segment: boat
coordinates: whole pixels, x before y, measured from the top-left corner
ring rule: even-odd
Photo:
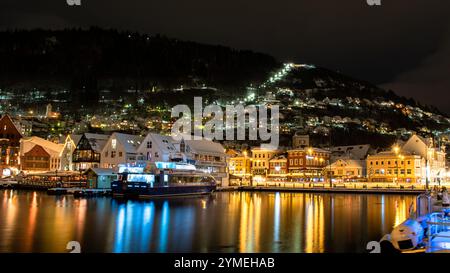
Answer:
[[[118,179],[111,183],[112,194],[114,198],[141,199],[153,198],[210,194],[217,189],[216,182],[212,175],[196,170],[194,165],[177,163],[170,164],[161,165],[151,172],[145,172],[143,167],[137,167],[119,168]]]
[[[403,253],[450,253],[450,207],[447,201],[443,201],[436,192],[428,192],[422,194],[417,197],[415,211],[412,204],[410,208],[410,217],[394,228],[390,234],[386,234],[380,241],[381,252],[391,252],[393,251]]]

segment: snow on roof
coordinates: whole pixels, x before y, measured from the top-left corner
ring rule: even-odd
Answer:
[[[149,133],[150,136],[155,145],[159,147],[160,150],[164,153],[170,153],[177,152],[175,145],[176,142],[172,137],[164,135],[153,133]]]
[[[92,168],[88,169],[85,173],[86,173],[90,170],[94,172],[97,176],[103,175],[107,175],[111,176],[116,175],[113,171],[112,169],[104,168]]]
[[[47,153],[52,154],[60,154],[64,147],[64,144],[57,144],[39,137],[33,136],[31,137],[25,138],[21,140],[23,144],[22,153],[26,153],[32,149],[35,145],[38,145],[45,149]]]
[[[133,135],[120,133],[113,133],[112,137],[111,138],[115,137],[123,146],[125,150],[126,153],[136,153],[137,148],[140,146],[143,139],[143,137],[137,135]]]
[[[368,152],[369,154],[370,146],[369,144],[365,144],[363,145],[358,145],[340,146],[332,147],[331,150],[333,156],[338,158],[343,157],[351,159],[360,160],[366,159]]]
[[[219,156],[225,156],[225,152],[224,148],[220,143],[214,142],[210,140],[203,139],[201,140],[184,140],[186,145],[188,145],[193,153],[204,154]]]
[[[339,166],[342,164],[343,164],[348,167],[364,167],[365,163],[365,161],[363,160],[345,159],[340,159],[330,165],[333,167],[334,166]]]
[[[96,152],[100,153],[105,145],[109,138],[109,135],[96,134],[92,133],[86,133],[84,134],[88,141],[92,149]]]

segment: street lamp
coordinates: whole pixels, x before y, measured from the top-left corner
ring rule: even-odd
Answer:
[[[398,157],[401,161],[402,159],[403,165],[405,168],[404,159],[405,157],[403,155],[399,155]],[[397,184],[398,182],[399,170],[398,165],[397,163]],[[403,171],[405,171],[404,176],[406,181],[406,170]]]
[[[396,161],[396,183],[398,183],[399,175],[398,156],[399,158],[400,147],[397,145],[396,144],[393,148],[393,150],[397,158]]]

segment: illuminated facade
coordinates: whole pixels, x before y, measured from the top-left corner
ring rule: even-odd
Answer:
[[[368,155],[367,162],[368,178],[369,182],[385,182],[408,183],[419,183],[424,182],[426,172],[425,163],[425,159],[418,155],[414,155],[410,153],[403,152],[402,154],[391,151],[384,152],[381,152],[375,155]]]
[[[4,115],[0,120],[0,168],[2,172],[2,176],[11,173],[11,169],[17,169],[20,163],[19,149],[20,145],[20,141],[23,137],[20,130],[16,126],[8,115]]]
[[[72,161],[74,165],[74,170],[79,171],[84,171],[90,168],[98,168],[100,165],[101,152],[106,142],[108,141],[109,137],[108,135],[85,133],[80,139],[72,155]]]
[[[323,149],[309,147],[311,148],[307,148],[288,150],[287,155],[289,175],[293,181],[314,180],[319,179],[322,175],[322,171],[329,161],[330,157],[330,152]]]
[[[323,169],[323,173],[329,176],[331,175],[334,180],[343,181],[358,181],[366,177],[366,164],[365,160],[342,159],[338,159],[337,161],[327,166]]]
[[[267,176],[269,169],[269,160],[272,158],[276,155],[280,153],[280,151],[278,150],[273,150],[263,149],[258,147],[252,149],[252,170],[253,180],[257,182],[261,182]]]
[[[286,155],[282,154],[284,155],[277,155],[273,157],[273,158],[269,160],[269,167],[268,176],[271,180],[280,181],[287,181],[288,169],[288,161]]]
[[[132,164],[144,163],[139,160],[137,150],[141,143],[143,139],[141,136],[118,133],[113,133],[105,144],[103,148],[101,153],[100,164],[101,168],[108,168],[116,170],[118,169],[119,164]]]
[[[34,137],[25,138],[21,139],[20,144],[20,150],[21,164],[20,169],[25,172],[44,171],[58,171],[62,169],[61,163],[62,153],[65,144],[58,144],[38,137],[32,136]]]

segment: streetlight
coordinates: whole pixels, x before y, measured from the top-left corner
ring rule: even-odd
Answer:
[[[405,168],[404,159],[405,157],[403,155],[399,155],[398,157],[401,161],[402,160],[404,168]],[[397,167],[397,182],[398,184],[398,180],[399,170]],[[406,170],[403,171],[405,171],[403,175],[404,175],[405,179],[406,182]],[[398,167],[398,164],[397,165]]]
[[[396,144],[393,148],[393,150],[397,158],[396,161],[396,183],[398,183],[399,175],[398,156],[399,158],[400,147],[397,145]]]

